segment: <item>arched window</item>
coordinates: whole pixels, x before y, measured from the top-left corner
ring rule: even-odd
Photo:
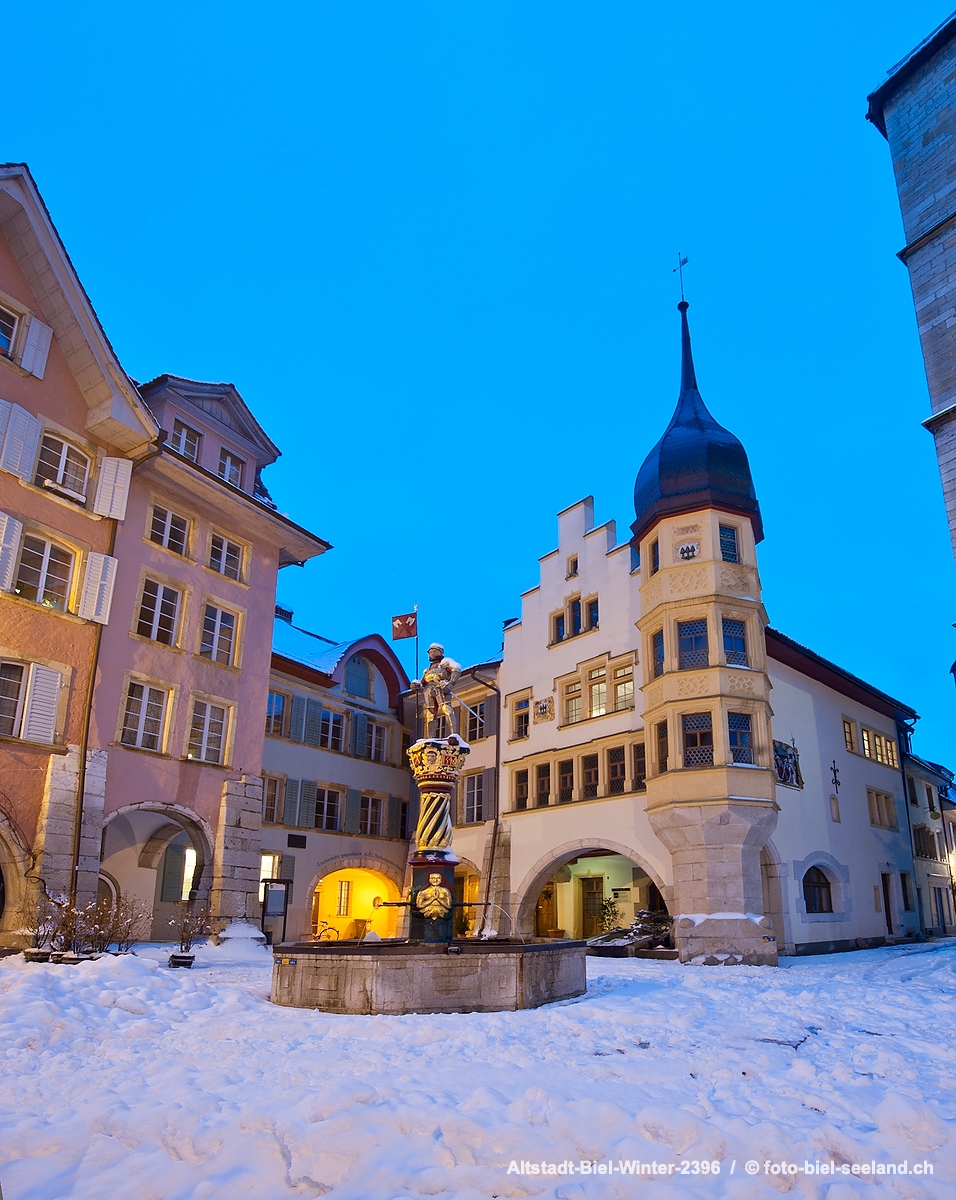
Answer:
[[[365,660],[358,656],[353,656],[348,662],[346,667],[345,682],[346,690],[351,694],[367,699],[371,698],[371,671]]]
[[[806,872],[803,879],[804,896],[807,913],[828,913],[833,912],[831,883],[829,879],[820,867],[811,867]]]

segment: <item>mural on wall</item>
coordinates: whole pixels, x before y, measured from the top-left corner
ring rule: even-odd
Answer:
[[[795,745],[773,740],[774,765],[778,781],[787,786],[803,789],[804,785],[799,763],[799,753]]]

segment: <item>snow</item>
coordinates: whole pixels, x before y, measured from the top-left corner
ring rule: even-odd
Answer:
[[[199,946],[192,971],[165,968],[170,946],[139,946],[135,954],[65,966],[26,963],[20,955],[0,960],[0,1182],[5,1200],[203,1200],[270,1200],[327,1195],[336,1200],[477,1200],[492,1197],[619,1200],[639,1194],[649,1200],[758,1200],[788,1193],[799,1200],[942,1199],[956,1194],[956,944],[934,943],[785,961],[779,969],[686,967],[672,961],[590,959],[587,996],[526,1013],[354,1018],[272,1006],[268,1001],[272,955],[244,938],[218,946]],[[803,1175],[806,1161],[869,1169],[899,1162],[933,1164],[933,1176]],[[632,1160],[678,1170],[680,1163],[720,1163],[720,1174],[659,1175],[642,1181],[597,1170]],[[529,1174],[523,1164],[543,1164],[564,1164],[564,1174]],[[764,1174],[764,1163],[798,1163],[799,1174]],[[581,1162],[598,1164],[582,1176]]]

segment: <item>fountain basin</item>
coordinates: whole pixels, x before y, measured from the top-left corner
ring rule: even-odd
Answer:
[[[272,1003],[344,1014],[390,1014],[506,1011],[531,1008],[581,995],[586,991],[586,942],[538,938],[527,941],[460,939],[449,943],[395,940],[368,943],[320,942],[283,943],[274,948],[274,966],[271,997]]]

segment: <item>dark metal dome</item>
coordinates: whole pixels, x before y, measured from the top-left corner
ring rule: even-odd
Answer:
[[[746,452],[738,439],[715,421],[700,396],[693,363],[687,315],[688,302],[682,300],[678,306],[682,323],[682,367],[680,396],[673,416],[661,439],[649,453],[637,475],[634,496],[636,519],[631,528],[637,542],[661,516],[706,508],[714,508],[747,516],[753,524],[756,542],[763,539],[762,523]]]

